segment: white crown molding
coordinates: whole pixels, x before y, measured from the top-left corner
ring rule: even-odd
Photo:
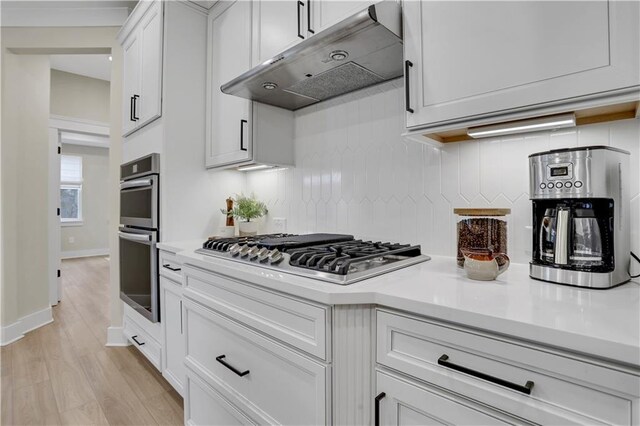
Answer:
[[[47,324],[53,322],[52,309],[50,306],[44,309],[25,316],[21,318],[17,321],[7,326],[1,328],[0,346],[5,346],[22,338],[28,332]]]
[[[49,126],[51,128],[55,128],[63,132],[63,131],[91,134],[96,135],[109,136],[110,125],[107,123],[57,115],[50,115]]]
[[[153,5],[154,1],[160,1],[160,7],[164,6],[163,5],[161,0],[140,0],[134,9],[125,21],[122,23],[122,27],[118,33],[116,37],[121,45],[124,41],[133,30],[149,8]],[[164,12],[161,8],[161,14]]]
[[[37,8],[23,7],[3,7],[2,14],[2,27],[120,27],[126,21],[130,10],[126,7],[90,7],[86,8],[80,7],[41,7]]]

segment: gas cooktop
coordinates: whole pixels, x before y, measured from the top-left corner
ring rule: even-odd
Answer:
[[[195,252],[207,255],[253,265],[269,269],[343,285],[349,284],[428,260],[431,258],[421,254],[420,245],[399,244],[357,240],[352,235],[336,234],[306,234],[302,235],[284,234],[267,234],[248,237],[209,239]]]

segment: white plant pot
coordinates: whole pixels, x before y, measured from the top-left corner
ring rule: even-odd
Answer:
[[[223,238],[229,238],[234,237],[235,233],[235,226],[221,226],[219,230],[219,236]]]
[[[257,231],[258,225],[256,221],[250,222],[246,222],[242,221],[244,222],[239,222],[239,232],[240,236],[252,236],[257,234]]]

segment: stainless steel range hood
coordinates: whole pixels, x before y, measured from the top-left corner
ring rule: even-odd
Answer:
[[[306,39],[289,49],[257,66],[221,87],[222,92],[290,110],[294,110],[356,90],[402,76],[403,51],[402,40],[401,11],[399,3],[394,0],[387,0],[371,6],[321,32]]]

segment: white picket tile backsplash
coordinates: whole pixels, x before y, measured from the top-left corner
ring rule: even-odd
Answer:
[[[454,256],[456,244],[454,208],[487,206],[512,208],[508,217],[509,253],[514,262],[526,263],[530,257],[531,235],[531,206],[528,196],[528,154],[550,149],[590,145],[611,145],[631,151],[630,187],[632,218],[632,249],[640,254],[640,122],[636,119],[585,126],[574,129],[514,136],[504,138],[447,144],[440,148],[403,139],[400,135],[404,130],[403,94],[399,80],[303,109],[296,113],[296,168],[278,171],[247,173],[245,190],[268,203],[270,215],[261,223],[261,232],[272,232],[271,217],[287,217],[287,232],[349,232],[360,238],[422,244],[424,253]]]

